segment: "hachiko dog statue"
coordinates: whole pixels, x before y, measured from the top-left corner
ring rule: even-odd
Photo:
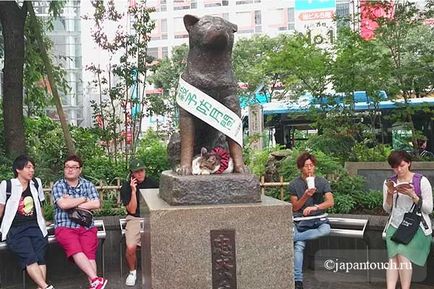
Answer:
[[[237,86],[232,69],[231,57],[234,38],[234,34],[237,30],[237,26],[219,17],[205,16],[200,18],[187,14],[184,18],[184,23],[189,35],[189,50],[186,71],[181,75],[182,79],[226,106],[237,115],[240,116],[240,110],[239,101],[236,95]],[[192,175],[192,156],[199,153],[202,147],[215,147],[218,143],[221,133],[180,107],[180,136],[181,140],[180,167],[178,171],[179,175]],[[229,151],[234,163],[234,172],[241,173],[247,172],[243,160],[241,146],[231,138],[226,137]]]

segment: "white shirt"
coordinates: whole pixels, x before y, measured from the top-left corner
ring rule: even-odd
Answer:
[[[398,228],[402,221],[405,213],[410,211],[411,208],[414,203],[412,199],[408,196],[400,193],[395,193],[392,200],[393,208],[386,203],[387,191],[386,180],[383,185],[383,207],[385,211],[392,214],[387,224],[386,228],[390,225],[396,228]],[[421,180],[421,193],[422,205],[421,210],[422,216],[428,228],[424,227],[423,221],[421,221],[420,225],[425,235],[432,235],[432,227],[431,220],[429,216],[433,210],[433,194],[431,185],[427,178],[423,176]],[[398,201],[395,200],[399,194]]]
[[[5,240],[14,219],[16,215],[23,190],[22,186],[20,182],[17,178],[13,178],[15,179],[11,179],[11,194],[9,198],[6,203],[6,181],[2,181],[0,185],[0,204],[6,204],[4,210],[3,219],[0,230],[2,234],[2,241]],[[43,201],[45,199],[44,194],[42,188],[42,184],[40,178],[35,178],[39,185],[37,190],[32,179],[30,182],[30,189],[35,205],[37,220],[38,225],[44,237],[47,235],[47,231],[44,218],[42,214],[41,206],[40,201]]]

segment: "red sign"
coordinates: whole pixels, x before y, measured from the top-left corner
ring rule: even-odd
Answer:
[[[430,26],[434,26],[434,18],[432,18],[424,20],[424,24]]]
[[[334,16],[334,12],[333,10],[329,10],[327,11],[311,11],[300,13],[299,18],[302,21],[318,20],[327,19],[332,19]]]
[[[144,92],[148,95],[149,94],[162,94],[163,92],[163,88],[159,88],[155,89],[148,89]]]

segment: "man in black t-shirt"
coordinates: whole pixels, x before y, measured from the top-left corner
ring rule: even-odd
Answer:
[[[3,219],[0,228],[2,234],[1,242],[6,240],[7,248],[17,257],[20,267],[26,270],[30,277],[38,286],[38,288],[49,289],[54,289],[54,286],[46,284],[46,269],[45,254],[48,246],[47,231],[41,203],[45,199],[40,178],[34,178],[34,172],[35,164],[33,160],[24,154],[15,159],[12,166],[15,178],[6,181],[2,181],[0,185],[0,215]]]
[[[124,182],[121,188],[121,199],[127,211],[125,236],[126,240],[126,259],[130,271],[125,283],[128,286],[135,286],[136,278],[136,263],[137,265],[136,250],[137,246],[140,246],[140,207],[139,203],[140,197],[139,189],[158,188],[158,183],[151,178],[146,176],[145,166],[144,163],[134,158],[130,163],[130,172],[131,172],[129,181]]]

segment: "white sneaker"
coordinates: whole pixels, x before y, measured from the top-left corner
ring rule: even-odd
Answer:
[[[136,280],[136,273],[134,272],[130,272],[126,279],[125,285],[128,286],[135,286]]]

